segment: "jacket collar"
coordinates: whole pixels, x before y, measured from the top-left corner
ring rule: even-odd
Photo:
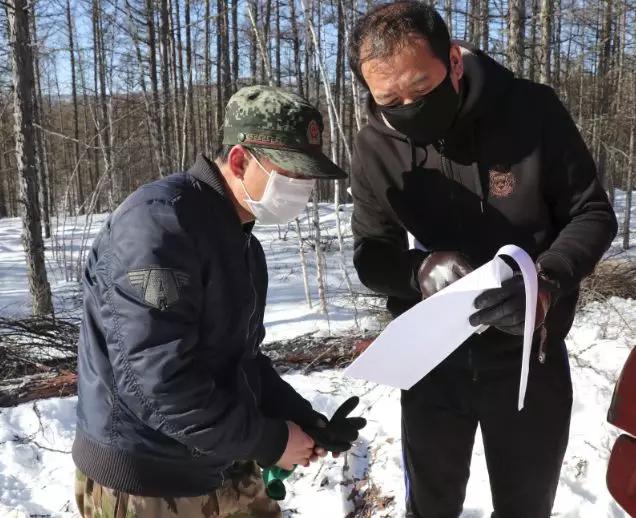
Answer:
[[[221,173],[217,165],[203,154],[199,154],[193,166],[187,172],[187,174],[209,186],[231,204],[224,184],[222,180]],[[255,223],[254,221],[242,224],[243,232],[250,233]],[[235,210],[232,205],[233,213]]]
[[[221,178],[221,173],[217,165],[202,154],[199,154],[193,166],[186,172],[193,177],[209,186],[224,198],[228,198],[226,189]]]

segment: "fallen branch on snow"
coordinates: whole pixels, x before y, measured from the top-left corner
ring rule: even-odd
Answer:
[[[77,390],[77,376],[74,372],[64,371],[62,372],[51,372],[28,375],[21,378],[4,380],[0,381],[0,407],[8,407],[36,400],[54,397],[62,397],[75,395]]]

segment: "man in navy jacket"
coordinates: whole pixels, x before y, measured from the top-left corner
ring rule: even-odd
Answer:
[[[275,371],[269,359],[258,350],[265,333],[263,322],[268,278],[263,248],[251,232],[255,219],[265,223],[285,223],[297,216],[306,204],[316,178],[336,179],[347,176],[321,153],[322,119],[320,113],[302,98],[279,89],[261,86],[244,88],[232,97],[227,107],[222,148],[214,162],[202,155],[188,172],[167,177],[143,186],[128,197],[111,215],[93,244],[84,276],[84,314],[79,347],[79,394],[77,432],[72,454],[77,467],[77,499],[82,515],[117,516],[232,516],[281,517],[280,507],[266,496],[257,464],[292,469],[295,464],[305,465],[326,452],[304,430],[330,424]]]

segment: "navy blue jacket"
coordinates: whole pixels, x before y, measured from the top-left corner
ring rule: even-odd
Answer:
[[[266,466],[274,463],[284,452],[288,435],[285,419],[308,425],[314,415],[311,405],[284,382],[258,348],[265,335],[263,320],[268,279],[264,253],[250,226],[243,226],[225,192],[217,167],[201,155],[189,173],[172,175],[137,189],[111,214],[93,245],[84,275],[84,312],[79,345],[79,390],[77,433],[73,448],[73,460],[83,473],[106,487],[137,495],[174,497],[205,494],[222,483],[224,471],[236,460],[256,460]]]

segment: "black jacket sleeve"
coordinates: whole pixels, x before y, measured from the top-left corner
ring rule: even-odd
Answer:
[[[409,250],[406,230],[384,212],[373,192],[365,175],[363,156],[359,149],[362,144],[359,136],[356,144],[352,163],[351,186],[353,201],[352,230],[354,238],[354,264],[361,282],[368,288],[377,293],[402,299],[417,299],[421,298],[417,281],[417,270],[426,256],[425,252],[418,250]]]
[[[202,305],[202,269],[193,237],[184,228],[183,217],[170,202],[160,202],[137,205],[114,217],[110,232],[112,256],[105,263],[106,304],[103,309],[114,323],[106,344],[113,372],[117,395],[136,416],[150,427],[202,454],[214,455],[221,451],[223,458],[252,459],[269,466],[281,457],[287,442],[287,427],[283,420],[264,417],[246,394],[251,394],[244,374],[237,371],[235,388],[220,388],[200,357],[198,322]],[[164,307],[155,307],[157,289],[166,295]],[[150,268],[164,272],[144,281],[144,276]]]
[[[543,136],[545,153],[544,161],[544,184],[545,194],[554,221],[560,232],[548,250],[540,255],[537,262],[549,275],[556,278],[565,292],[575,289],[586,275],[590,274],[609,247],[617,231],[617,221],[609,200],[598,179],[593,159],[571,117],[552,89],[546,88],[544,106],[547,113]]]
[[[310,402],[303,398],[290,384],[283,380],[275,369],[268,357],[259,352],[258,360],[260,364],[263,393],[261,407],[263,414],[269,417],[287,420],[294,422],[302,427],[307,426],[314,426],[320,414],[315,412]]]

